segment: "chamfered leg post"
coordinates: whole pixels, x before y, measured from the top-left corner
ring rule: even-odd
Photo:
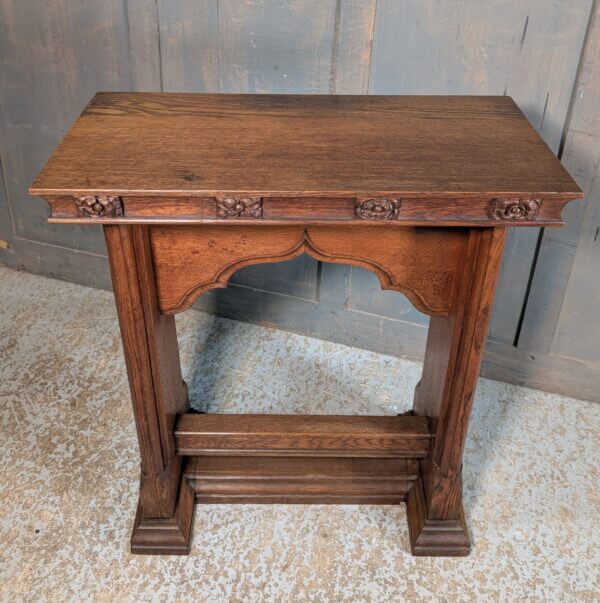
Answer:
[[[141,462],[140,495],[131,542],[132,553],[157,554],[188,554],[194,506],[193,494],[186,480],[182,479],[181,457],[176,456],[173,429],[176,415],[188,409],[187,387],[182,380],[174,317],[159,313],[147,226],[142,225],[105,225],[104,229],[115,297],[139,443]]]
[[[472,404],[480,367],[504,245],[506,230],[499,228],[472,228],[469,234],[466,252],[459,262],[459,276],[452,310],[448,316],[431,316],[422,377],[415,394],[414,413],[430,417],[434,437],[428,457],[420,462],[420,475],[408,495],[407,508],[411,548],[414,555],[441,556],[454,556],[469,555],[470,543],[465,522],[462,500],[462,458]]]

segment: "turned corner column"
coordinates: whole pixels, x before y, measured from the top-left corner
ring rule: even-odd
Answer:
[[[138,509],[131,541],[132,553],[187,553],[193,512],[193,496],[182,475],[181,457],[176,455],[173,428],[176,415],[188,409],[187,387],[182,379],[174,316],[161,314],[158,307],[150,245],[147,227],[142,225],[105,225],[104,230],[127,370],[139,444],[141,464],[140,490]]]
[[[407,506],[411,547],[414,555],[467,555],[470,550],[470,543],[465,523],[462,499],[462,459],[471,409],[480,368],[502,255],[506,232],[505,228],[474,228],[470,230],[465,252],[459,259],[457,270],[457,283],[451,312],[445,316],[431,316],[422,377],[415,394],[414,414],[430,417],[433,436],[431,449],[427,457],[420,462],[420,477],[408,495]]]

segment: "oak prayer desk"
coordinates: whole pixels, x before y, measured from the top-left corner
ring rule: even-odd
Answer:
[[[296,96],[145,93],[98,93],[90,102],[29,190],[48,199],[51,209],[50,223],[104,225],[141,456],[140,496],[131,543],[133,553],[187,554],[195,503],[359,503],[398,504],[406,500],[411,547],[414,555],[467,555],[470,545],[463,513],[461,475],[463,450],[507,228],[560,225],[562,207],[582,193],[509,97]],[[211,288],[224,287],[235,270],[252,264],[290,260],[304,252],[321,261],[356,265],[374,272],[384,289],[398,290],[431,319],[424,364],[411,413],[395,417],[371,416],[212,415],[191,412],[181,372],[174,317]]]

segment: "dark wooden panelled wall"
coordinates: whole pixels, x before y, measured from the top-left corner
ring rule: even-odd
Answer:
[[[53,0],[0,0],[0,263],[97,287],[111,287],[101,226],[47,226],[47,203],[29,197],[26,189],[78,114],[97,90],[306,93],[437,94],[510,94],[587,194],[585,203],[571,203],[564,212],[565,229],[512,229],[509,236],[483,370],[485,376],[600,401],[600,179],[596,178],[600,161],[600,11],[595,0],[552,2],[543,0],[209,0]],[[237,272],[228,289],[207,294],[198,302],[201,307],[224,315],[388,353],[421,358],[428,319],[396,292],[381,291],[376,276],[360,268],[322,263],[304,255],[289,262],[248,267]]]

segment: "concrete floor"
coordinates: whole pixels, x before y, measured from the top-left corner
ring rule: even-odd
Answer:
[[[459,559],[410,557],[404,507],[376,506],[202,506],[197,511],[190,557],[135,557],[127,549],[137,500],[138,450],[112,294],[0,267],[0,592],[4,600],[110,600],[423,601],[494,600],[599,601],[600,586],[600,506],[598,458],[600,423],[600,405],[487,380],[480,381],[464,461],[466,515],[474,544],[471,557]],[[178,317],[184,372],[194,402],[212,412],[396,413],[408,409],[421,367],[417,363],[190,311]]]

